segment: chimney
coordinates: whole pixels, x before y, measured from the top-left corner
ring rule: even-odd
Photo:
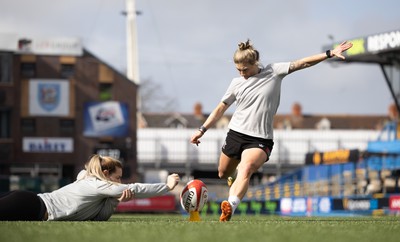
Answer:
[[[297,117],[301,117],[302,115],[302,108],[300,104],[296,102],[296,104],[295,102],[292,106],[292,116]]]
[[[290,119],[290,122],[293,129],[299,129],[304,128],[304,120],[302,114],[302,108],[300,104],[296,102],[292,106],[292,111]]]
[[[202,104],[198,102],[196,104],[195,102],[194,109],[194,115],[197,119],[202,120],[204,119],[204,117],[202,109]]]
[[[396,105],[393,102],[390,106],[389,104],[388,113],[388,115],[391,121],[392,120],[398,120],[399,116]]]

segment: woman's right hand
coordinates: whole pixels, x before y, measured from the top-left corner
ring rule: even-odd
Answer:
[[[166,184],[169,189],[169,190],[173,190],[180,180],[180,178],[178,174],[174,173],[170,175],[169,175],[167,179],[167,183]]]
[[[120,202],[125,202],[130,200],[133,199],[134,195],[131,190],[127,189],[125,190],[124,190],[122,194],[118,200]]]
[[[197,146],[201,143],[199,139],[203,136],[203,133],[201,131],[197,131],[191,138],[190,142],[193,144],[197,145]]]

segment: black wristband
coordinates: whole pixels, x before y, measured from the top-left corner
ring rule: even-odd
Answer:
[[[326,53],[327,58],[331,58],[332,57],[331,52],[331,50],[327,50]]]
[[[202,125],[199,129],[200,132],[204,134],[207,130],[207,128],[203,126]]]

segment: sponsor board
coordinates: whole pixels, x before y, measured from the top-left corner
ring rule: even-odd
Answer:
[[[280,201],[278,200],[261,201],[255,200],[250,201],[242,201],[238,206],[235,212],[235,215],[254,215],[267,214],[271,215],[278,214],[280,209]],[[221,210],[220,209],[220,205],[221,201],[208,201],[204,206],[201,212],[203,216],[204,215],[209,214],[216,215],[220,214]],[[182,208],[182,212],[184,212]]]
[[[176,211],[175,195],[166,195],[164,196],[155,197],[147,198],[133,199],[129,201],[119,203],[116,209],[116,212],[169,212]]]
[[[307,212],[307,198],[303,197],[299,197],[301,198],[282,198],[280,203],[281,213],[281,214],[285,215],[289,215],[304,214]]]
[[[395,195],[397,196],[390,196],[389,199],[389,206],[390,210],[400,211],[400,195]]]
[[[23,152],[47,153],[53,152],[56,153],[72,153],[74,150],[73,143],[73,139],[71,138],[59,138],[39,137],[24,137],[23,140]]]
[[[83,53],[83,45],[81,39],[79,38],[62,37],[44,38],[22,36],[18,34],[10,33],[0,33],[0,50],[11,51],[21,54],[49,55],[51,55],[81,56]]]
[[[359,151],[357,150],[351,150],[346,149],[342,150],[333,151],[325,152],[317,152],[307,153],[306,156],[306,164],[320,165],[323,164],[338,164],[350,162],[355,162],[359,160]]]
[[[127,104],[114,101],[110,101],[106,102],[90,102],[85,104],[84,113],[84,135],[94,137],[108,136],[115,137],[126,137],[128,134],[129,127],[128,108]]]
[[[371,210],[378,209],[378,201],[375,199],[355,199],[344,198],[343,201],[343,207],[345,210],[354,211],[367,211]]]
[[[353,47],[344,53],[343,52],[344,56],[349,56],[349,57],[353,56],[369,54],[374,54],[386,52],[392,50],[398,50],[400,47],[400,30],[395,30],[376,34],[369,35],[369,36],[350,39],[349,42],[353,43]],[[335,43],[335,44],[323,47],[323,50],[329,49],[333,49],[341,43]]]
[[[332,212],[332,201],[330,197],[309,197],[307,200],[307,214],[324,213],[328,213]]]

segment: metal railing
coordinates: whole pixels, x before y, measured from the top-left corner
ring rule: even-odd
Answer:
[[[210,129],[207,133],[201,140],[201,144],[197,146],[190,144],[189,140],[194,130],[192,129],[138,129],[138,136],[137,144],[138,154],[138,165],[142,168],[161,169],[178,168],[189,170],[197,168],[216,168],[219,160],[220,150],[226,135],[226,130],[214,129]],[[308,152],[323,151],[330,151],[340,149],[352,149],[365,150],[369,141],[375,140],[380,131],[366,130],[353,131],[343,130],[278,130],[274,132],[274,148],[268,165],[275,165],[279,174],[282,166],[287,165],[304,165],[305,156]]]
[[[271,185],[257,186],[249,189],[249,190],[245,198],[250,200],[254,199],[259,200],[269,200],[278,199],[286,197],[319,197],[323,196],[338,197],[360,197],[380,193],[384,194],[398,191],[400,188],[398,183],[399,177],[389,177],[389,176],[381,178],[377,177],[372,179],[360,178],[353,178],[344,176],[344,178],[334,177],[329,180],[321,180],[313,182],[304,182],[298,181],[292,182],[278,183]]]

